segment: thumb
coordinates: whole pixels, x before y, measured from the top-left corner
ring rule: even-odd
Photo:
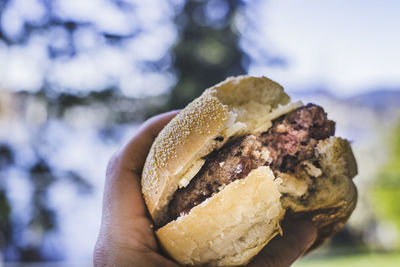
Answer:
[[[284,230],[282,236],[278,235],[268,243],[266,247],[255,258],[248,266],[265,266],[284,267],[289,266],[306,252],[309,247],[313,244],[317,237],[317,228],[310,222],[306,220],[300,220],[292,223],[286,228]]]

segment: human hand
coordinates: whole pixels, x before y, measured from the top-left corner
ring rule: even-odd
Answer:
[[[157,244],[152,227],[152,223],[143,200],[140,187],[140,176],[146,157],[155,138],[159,132],[179,111],[172,111],[154,117],[145,122],[133,138],[114,155],[110,161],[107,169],[103,201],[103,211],[100,232],[94,251],[93,263],[95,267],[114,266],[122,267],[127,266],[155,266],[178,267],[176,263],[163,256]],[[316,229],[312,224],[305,221],[299,221],[286,229],[283,236],[275,237],[248,266],[273,266],[280,267],[289,266],[309,248],[316,238]]]
[[[159,132],[179,111],[172,111],[154,117],[145,122],[134,136],[113,156],[108,164],[103,199],[103,204],[102,219],[99,236],[94,251],[94,255],[93,262],[95,267],[116,266],[120,267],[131,266],[178,267],[178,265],[161,255],[153,232],[151,219],[150,219],[141,193],[140,180],[142,170],[146,157],[155,138]]]
[[[307,220],[297,220],[283,227],[283,235],[278,235],[268,243],[266,247],[249,263],[248,267],[256,267],[260,266],[269,267],[284,267],[289,266],[295,262],[299,258],[305,254],[317,238],[317,228]]]

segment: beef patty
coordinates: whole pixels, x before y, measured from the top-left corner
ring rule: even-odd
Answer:
[[[314,150],[318,140],[322,140],[334,135],[335,129],[335,122],[327,119],[327,115],[322,108],[313,104],[309,104],[293,111],[274,120],[271,128],[267,131],[258,135],[247,135],[240,137],[231,138],[224,146],[219,149],[214,151],[205,157],[205,162],[201,169],[190,182],[187,186],[176,191],[168,208],[168,217],[164,224],[188,212],[194,207],[221,190],[226,185],[235,180],[244,178],[249,174],[251,170],[263,165],[270,166],[271,170],[288,173],[294,173],[296,165],[305,160],[312,160],[315,156]],[[266,147],[268,149],[270,160],[266,159],[264,152]]]

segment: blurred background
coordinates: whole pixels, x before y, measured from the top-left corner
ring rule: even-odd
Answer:
[[[359,189],[359,203],[347,226],[329,243],[299,262],[295,266],[376,266],[397,266],[400,261],[400,9],[400,0],[335,0],[329,1],[241,0],[0,0],[0,266],[91,266],[92,252],[100,224],[102,190],[107,161],[119,145],[132,135],[143,120],[158,113],[183,107],[210,86],[232,75],[247,74],[267,76],[281,83],[292,97],[324,106],[330,118],[337,121],[337,134],[351,140],[359,167],[359,175],[354,179]]]

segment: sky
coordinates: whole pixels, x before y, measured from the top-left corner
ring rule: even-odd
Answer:
[[[311,85],[326,85],[331,92],[341,95],[350,95],[374,89],[385,88],[400,88],[400,1],[394,0],[317,0],[270,0],[258,2],[249,8],[258,19],[258,27],[259,35],[255,41],[267,47],[272,52],[285,58],[288,63],[287,68],[276,68],[253,64],[248,72],[259,75],[265,74],[280,82],[291,90],[300,90]]]
[[[303,90],[316,87],[321,87],[336,95],[349,96],[371,90],[385,88],[400,88],[400,1],[394,0],[267,0],[246,0],[245,14],[237,24],[243,40],[247,40],[247,45],[243,46],[246,52],[253,55],[253,60],[249,66],[248,73],[255,75],[264,75],[277,81],[290,91]],[[65,88],[73,91],[100,90],[115,83],[125,95],[135,97],[161,94],[177,82],[172,73],[151,71],[142,72],[140,63],[149,60],[158,60],[164,56],[177,39],[177,32],[172,23],[174,8],[168,5],[162,0],[150,0],[146,1],[128,0],[138,7],[138,12],[127,10],[123,12],[114,6],[107,0],[54,0],[54,13],[64,19],[71,19],[89,22],[93,25],[76,31],[74,41],[79,53],[71,59],[63,58],[51,60],[47,53],[47,45],[61,50],[67,43],[65,28],[55,27],[45,35],[40,33],[33,35],[24,47],[16,45],[8,47],[0,41],[0,88],[6,88],[13,91],[25,90],[32,91],[38,90],[44,81],[57,90]],[[45,12],[39,0],[13,0],[7,7],[1,19],[2,28],[10,37],[24,34],[21,30],[24,21],[41,21]],[[140,24],[146,29],[136,37],[128,40],[120,47],[108,45],[103,37],[96,30],[106,31],[113,34],[128,34],[136,31]],[[253,45],[264,50],[267,54],[283,58],[287,64],[283,66],[266,64],[251,47]],[[171,63],[172,57],[166,57],[166,65]],[[182,0],[176,0],[176,5],[181,6]]]

